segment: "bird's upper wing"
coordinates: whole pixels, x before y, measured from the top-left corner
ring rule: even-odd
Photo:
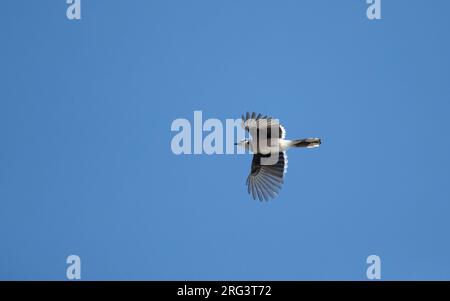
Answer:
[[[251,171],[247,179],[248,193],[252,195],[253,199],[257,198],[261,201],[265,200],[267,201],[277,196],[284,181],[283,178],[287,168],[287,156],[285,152],[280,152],[278,155],[278,162],[272,165],[262,165],[261,162],[262,158],[266,158],[270,156],[270,154],[265,155],[261,154],[254,154],[251,167]]]
[[[279,138],[284,139],[286,134],[284,127],[280,124],[278,120],[268,116],[264,116],[261,114],[257,114],[254,112],[250,114],[247,111],[246,116],[242,115],[242,124],[243,128],[251,134],[254,139],[265,138],[269,139],[274,138]],[[265,133],[267,137],[261,137]],[[278,131],[275,134],[274,131]]]

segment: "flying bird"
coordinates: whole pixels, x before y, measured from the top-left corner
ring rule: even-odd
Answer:
[[[251,165],[251,169],[246,182],[248,193],[252,195],[253,199],[257,199],[261,201],[275,198],[278,194],[284,181],[284,175],[286,172],[288,163],[286,150],[290,148],[315,148],[321,145],[321,138],[311,138],[292,140],[285,139],[286,133],[284,128],[277,119],[259,114],[246,112],[246,116],[242,115],[242,127],[251,134],[252,139],[245,139],[235,144],[253,153],[253,157]]]

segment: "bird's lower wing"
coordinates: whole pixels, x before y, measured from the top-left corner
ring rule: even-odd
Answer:
[[[254,154],[252,162],[251,171],[247,179],[247,183],[248,193],[252,195],[253,199],[258,199],[261,201],[265,200],[267,201],[277,196],[284,181],[283,179],[287,166],[287,156],[285,152],[280,152],[278,155],[278,161],[271,165],[264,165],[262,161],[263,158],[267,158],[271,155]]]

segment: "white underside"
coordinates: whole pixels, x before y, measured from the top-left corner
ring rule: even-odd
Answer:
[[[269,153],[276,153],[283,152],[290,148],[292,144],[292,141],[290,140],[281,139],[277,138],[277,139],[264,140],[260,140],[258,141],[259,145],[258,148],[260,153],[266,154]],[[252,140],[250,140],[250,149],[254,154],[256,151],[256,147],[255,142],[254,144]]]

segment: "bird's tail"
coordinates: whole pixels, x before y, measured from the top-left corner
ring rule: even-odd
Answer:
[[[321,144],[321,139],[319,138],[307,138],[305,139],[294,140],[291,142],[291,146],[294,147],[299,147],[312,148],[319,147]]]

